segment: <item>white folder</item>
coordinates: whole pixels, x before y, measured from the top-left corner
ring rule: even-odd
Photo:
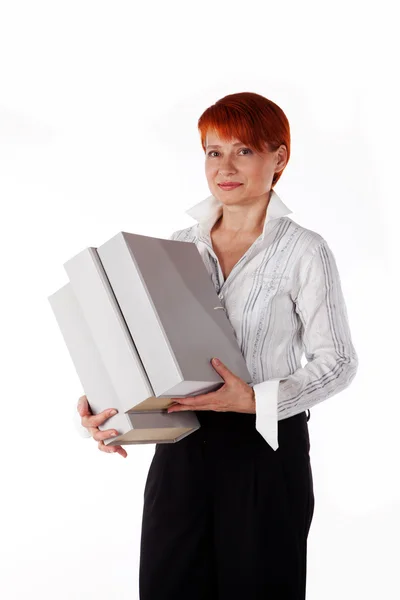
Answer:
[[[172,397],[192,396],[218,389],[224,382],[209,362],[213,356],[219,357],[230,370],[250,384],[251,378],[235,337],[235,333],[195,244],[121,232],[98,248],[88,247],[64,264],[70,282],[52,295],[49,300],[94,415],[108,407],[116,407],[119,412],[100,426],[100,430],[116,428],[120,434],[103,442],[109,444],[164,443],[176,442],[198,429],[200,424],[194,411],[166,413]]]

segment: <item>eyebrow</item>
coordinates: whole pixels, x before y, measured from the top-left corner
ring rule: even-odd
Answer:
[[[213,147],[218,148],[222,147],[219,145],[210,145],[206,146],[209,148]],[[232,145],[235,146],[243,145],[243,142],[239,142],[234,144]]]

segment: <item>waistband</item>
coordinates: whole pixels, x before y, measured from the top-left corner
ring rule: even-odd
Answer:
[[[207,411],[195,411],[197,417],[200,423],[201,427],[212,429],[238,431],[242,432],[247,429],[250,431],[254,431],[256,423],[256,414],[250,413],[227,412]],[[303,424],[309,421],[310,417],[310,411],[308,410],[287,418],[278,420],[278,429],[281,430]]]

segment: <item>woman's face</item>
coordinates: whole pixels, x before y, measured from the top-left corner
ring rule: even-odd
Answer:
[[[270,152],[266,150],[261,154],[235,139],[228,143],[221,140],[214,132],[206,135],[205,171],[210,192],[224,204],[239,203],[244,200],[248,201],[269,193],[275,171],[281,171],[286,161],[286,148],[283,144],[276,152]],[[223,190],[218,184],[230,181],[243,184],[231,190]]]

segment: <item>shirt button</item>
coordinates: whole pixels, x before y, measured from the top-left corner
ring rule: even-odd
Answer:
[[[223,299],[223,294],[221,294],[223,293],[219,294],[219,298],[222,299]]]

